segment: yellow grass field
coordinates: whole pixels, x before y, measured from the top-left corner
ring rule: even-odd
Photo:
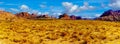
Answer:
[[[0,21],[0,44],[120,44],[120,23],[118,22],[113,22],[103,21],[87,20],[18,20],[16,21]]]

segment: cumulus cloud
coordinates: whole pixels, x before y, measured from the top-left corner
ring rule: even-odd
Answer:
[[[42,14],[37,10],[31,9],[29,6],[25,5],[21,5],[20,8],[21,12],[27,12],[31,14],[33,13],[36,14]],[[13,9],[11,10],[15,10],[17,9]]]
[[[82,6],[72,4],[74,3],[67,2],[63,2],[62,4],[65,8],[66,10],[65,11],[69,13],[82,11],[83,10],[90,10],[96,8],[93,6],[89,6],[89,3],[88,2],[84,2],[84,5]]]
[[[23,9],[28,9],[30,8],[26,5],[21,5],[20,8]]]
[[[72,3],[68,2],[64,2],[61,4],[65,7],[67,12],[71,13],[77,10],[78,9],[78,5],[73,5]]]
[[[81,5],[79,9],[82,10],[89,10],[90,8],[90,10],[95,8],[93,6],[89,6],[89,3],[88,2],[84,2],[84,5],[82,7]]]
[[[30,8],[26,5],[21,5],[20,8],[22,11],[26,11],[25,12],[30,10]]]
[[[120,0],[111,0],[111,3],[108,5],[111,7],[116,10],[116,9],[120,9]]]

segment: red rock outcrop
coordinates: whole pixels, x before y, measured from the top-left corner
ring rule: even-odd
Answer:
[[[59,16],[59,19],[67,19],[65,20],[71,19],[69,15],[65,13],[64,14]]]
[[[97,20],[101,20],[110,21],[120,21],[120,10],[112,11],[114,10],[109,10],[105,12],[98,18],[97,19]]]
[[[17,17],[21,17],[29,19],[31,18],[31,15],[27,12],[22,12],[15,14]]]

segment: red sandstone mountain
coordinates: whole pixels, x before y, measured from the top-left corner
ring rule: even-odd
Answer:
[[[107,10],[109,11],[105,11],[99,18],[96,19],[100,20],[113,21],[120,21],[120,10],[112,11],[114,10]]]

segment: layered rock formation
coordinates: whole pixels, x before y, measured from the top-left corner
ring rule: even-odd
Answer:
[[[27,12],[23,12],[15,14],[18,18],[19,17],[30,19],[51,19],[51,17],[50,16],[46,14],[47,15],[41,15],[33,14],[35,13],[30,14]]]
[[[120,21],[120,10],[115,11],[111,10],[109,10],[105,12],[98,18],[97,19],[97,20],[101,20],[112,21]]]
[[[9,20],[7,19],[11,20],[9,19],[16,19],[14,18],[19,19],[25,19],[23,18],[28,19],[58,19],[54,17],[52,16],[47,15],[49,14],[42,15],[38,15],[33,13],[31,14],[27,13],[29,12],[24,12],[16,13],[15,15],[11,13],[3,11],[0,11],[0,19]],[[82,18],[79,16],[75,16],[73,15],[69,16],[68,14],[64,13],[64,14],[59,16],[59,19],[72,20],[77,20]]]

